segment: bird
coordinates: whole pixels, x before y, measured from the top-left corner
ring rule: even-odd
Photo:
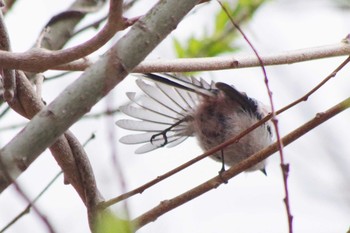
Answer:
[[[146,153],[162,147],[174,147],[190,137],[196,137],[200,147],[206,151],[218,145],[235,136],[259,121],[269,113],[268,107],[255,99],[249,97],[243,92],[238,91],[234,86],[221,82],[208,82],[201,78],[179,74],[163,73],[138,74],[136,83],[143,93],[139,98],[134,91],[125,93],[131,102],[120,107],[119,111],[134,119],[122,119],[117,121],[116,125],[124,129],[139,132],[121,137],[119,141],[125,144],[143,144],[134,152],[138,154]],[[234,143],[211,155],[209,157],[223,164],[219,174],[225,170],[225,165],[232,166],[247,158],[256,152],[266,147],[272,143],[271,121],[267,121]],[[262,161],[245,171],[252,171],[261,170],[266,176],[265,165],[266,161]]]

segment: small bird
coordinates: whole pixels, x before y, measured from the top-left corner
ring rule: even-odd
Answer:
[[[144,144],[134,152],[138,154],[148,152],[164,146],[171,147],[178,145],[190,136],[195,136],[198,140],[200,147],[205,151],[226,141],[253,125],[268,114],[267,106],[239,91],[233,86],[220,82],[213,82],[209,83],[202,79],[171,74],[161,74],[147,73],[135,81],[144,94],[138,98],[135,93],[127,92],[127,96],[131,102],[119,108],[122,113],[139,120],[127,119],[120,120],[115,123],[120,127],[128,130],[141,131],[141,133],[124,136],[119,141],[125,144]],[[221,172],[224,171],[224,165],[232,166],[272,143],[271,122],[266,122],[234,143],[210,156],[214,160],[222,162]],[[246,171],[260,170],[265,173],[265,160]]]

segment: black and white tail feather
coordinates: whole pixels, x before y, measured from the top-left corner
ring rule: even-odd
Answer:
[[[172,147],[178,145],[190,136],[194,136],[194,132],[191,126],[192,116],[199,102],[199,95],[214,96],[213,91],[215,87],[214,83],[209,84],[203,79],[198,80],[193,77],[176,76],[169,74],[142,74],[136,81],[139,88],[146,94],[136,98],[136,93],[131,92],[125,93],[132,103],[120,107],[119,110],[125,114],[139,120],[124,119],[116,122],[119,127],[129,130],[145,132],[124,136],[119,141],[125,144],[144,144],[134,152],[138,154],[149,152],[163,146]],[[151,80],[153,85],[146,83],[145,79]]]
[[[209,149],[232,137],[252,125],[266,115],[268,111],[257,101],[238,91],[232,86],[222,83],[207,82],[203,79],[197,79],[193,77],[176,76],[171,74],[144,74],[135,81],[139,87],[145,94],[137,98],[135,93],[126,93],[131,103],[119,108],[123,113],[139,120],[125,119],[115,122],[120,127],[129,130],[140,131],[141,133],[124,136],[119,141],[125,144],[144,144],[134,153],[145,153],[164,146],[172,147],[177,145],[191,136],[196,136],[201,146],[205,150]],[[226,165],[232,165],[270,144],[272,135],[269,122],[244,137],[237,143],[212,156],[213,159],[222,161],[224,153]],[[261,163],[250,170],[263,169],[265,164]]]

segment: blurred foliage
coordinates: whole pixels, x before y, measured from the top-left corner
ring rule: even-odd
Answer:
[[[211,57],[228,52],[236,51],[239,47],[234,46],[234,42],[239,36],[239,32],[236,30],[223,9],[221,9],[215,16],[214,28],[209,30],[207,27],[201,37],[196,37],[193,35],[186,41],[182,43],[175,38],[173,42],[176,54],[178,58],[193,57]],[[248,21],[262,4],[268,0],[242,0],[232,1],[223,2],[223,4],[230,14],[233,19],[240,25]],[[211,30],[211,34],[207,32]]]
[[[96,229],[94,232],[99,233],[131,233],[133,232],[132,227],[130,221],[124,220],[109,212],[102,214],[95,225]]]
[[[350,0],[336,0],[335,3],[338,7],[343,9],[345,10],[349,10],[350,8]]]

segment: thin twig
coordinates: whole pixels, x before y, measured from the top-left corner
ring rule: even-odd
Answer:
[[[133,190],[116,197],[104,202],[100,203],[99,206],[101,208],[105,208],[128,198],[136,194],[140,194],[144,191],[150,187],[171,176],[181,171],[195,163],[211,155],[236,142],[249,133],[266,122],[271,119],[270,114],[261,120],[232,138],[206,151],[202,154],[175,168],[163,174],[141,186]]]
[[[92,133],[91,133],[90,137],[83,143],[83,147],[84,147],[91,141],[96,138],[96,136],[94,132]]]
[[[289,197],[288,183],[287,180],[289,173],[289,164],[285,164],[284,160],[284,156],[283,143],[282,143],[278,124],[278,120],[276,115],[273,98],[273,94],[269,86],[269,82],[263,61],[260,56],[256,49],[247,36],[240,27],[233,19],[224,5],[218,0],[218,2],[226,13],[231,22],[240,33],[253,51],[259,62],[264,78],[265,85],[267,90],[269,99],[272,116],[271,120],[274,126],[277,141],[279,150],[280,159],[284,190],[285,194],[285,198],[284,199],[286,210],[288,221],[289,233],[293,233],[293,223],[292,225],[293,217],[291,211]]]
[[[279,110],[275,113],[278,114],[296,105],[301,102],[306,101],[307,101],[308,98],[325,84],[332,78],[336,76],[336,74],[350,62],[350,56],[348,57],[347,57],[345,61],[344,61],[330,74],[324,79],[316,86],[303,96],[290,104]]]
[[[8,110],[12,109],[8,106],[6,106],[4,110],[0,113],[0,118],[1,118],[8,112],[10,111]]]
[[[55,232],[51,223],[50,222],[34,204],[34,203],[30,201],[29,197],[27,195],[16,181],[12,179],[5,166],[3,162],[1,156],[0,158],[0,168],[2,171],[3,175],[6,179],[12,183],[15,188],[15,189],[20,196],[22,198],[31,206],[35,213],[43,223],[50,233],[54,233]]]
[[[181,194],[176,197],[162,202],[157,206],[133,220],[134,226],[138,229],[147,224],[156,220],[160,216],[169,211],[201,195],[217,187],[224,182],[228,180],[252,166],[262,161],[275,152],[280,148],[277,141],[269,146],[263,149],[234,166],[233,166],[226,171],[215,177],[188,191]],[[350,98],[348,98],[324,112],[316,114],[314,118],[293,131],[281,139],[284,145],[286,146],[321,124],[330,119],[341,112],[350,107]]]
[[[106,111],[95,113],[85,115],[82,119],[97,118],[104,116],[109,116],[114,115],[118,113],[120,113],[120,112],[119,108],[114,108],[116,109],[107,109]]]
[[[67,71],[54,75],[48,77],[44,77],[44,81],[51,81],[62,77],[72,73],[72,71]]]
[[[39,199],[52,185],[63,173],[62,171],[61,171],[57,173],[43,189],[33,200],[30,204],[28,204],[26,208],[22,211],[15,217],[5,226],[0,230],[0,233],[2,233],[4,232],[21,218],[25,215],[28,214],[34,203],[36,203]],[[87,139],[83,145],[85,147],[89,142],[95,138],[95,134],[93,132],[90,137]]]
[[[86,30],[92,28],[97,29],[100,25],[104,21],[108,19],[108,15],[106,15],[99,19],[81,28],[74,32],[71,36],[73,37]]]
[[[123,172],[121,164],[119,160],[118,154],[116,148],[115,143],[117,140],[116,132],[114,127],[110,127],[110,126],[115,124],[114,123],[113,115],[110,114],[106,115],[105,120],[106,126],[108,130],[108,138],[113,168],[117,176],[117,180],[122,191],[122,193],[125,193],[127,189],[126,187],[125,176]],[[113,96],[107,96],[106,99],[106,112],[111,112],[113,111],[112,106],[114,105],[113,100]],[[125,214],[127,219],[130,219],[130,215],[129,210],[128,203],[126,200],[123,204],[122,202],[123,207],[123,211]],[[99,205],[98,207],[100,209],[101,209]]]
[[[106,16],[104,16],[99,19],[98,19],[91,23],[81,28],[74,32],[71,36],[73,37],[82,32],[88,29],[92,28],[97,29],[100,25],[102,23],[109,18],[107,14]],[[126,3],[123,3],[123,12],[127,11],[129,9],[135,4],[137,0],[133,0]]]
[[[27,207],[14,218],[5,226],[0,230],[0,233],[2,233],[4,232],[21,218],[25,215],[28,214],[33,205],[51,186],[60,176],[60,175],[64,173],[61,170],[59,173],[55,175],[55,177],[51,179],[51,180],[43,189],[27,206]]]
[[[101,117],[109,116],[110,115],[114,115],[120,112],[118,108],[114,109],[113,109],[101,112],[94,113],[86,115],[82,117],[82,120],[95,119]],[[15,124],[9,125],[5,125],[7,126],[0,127],[0,132],[6,131],[9,130],[14,130],[19,128],[23,128],[28,122],[24,122],[22,123]],[[10,110],[12,108],[7,107],[4,111],[0,113],[0,118]]]

